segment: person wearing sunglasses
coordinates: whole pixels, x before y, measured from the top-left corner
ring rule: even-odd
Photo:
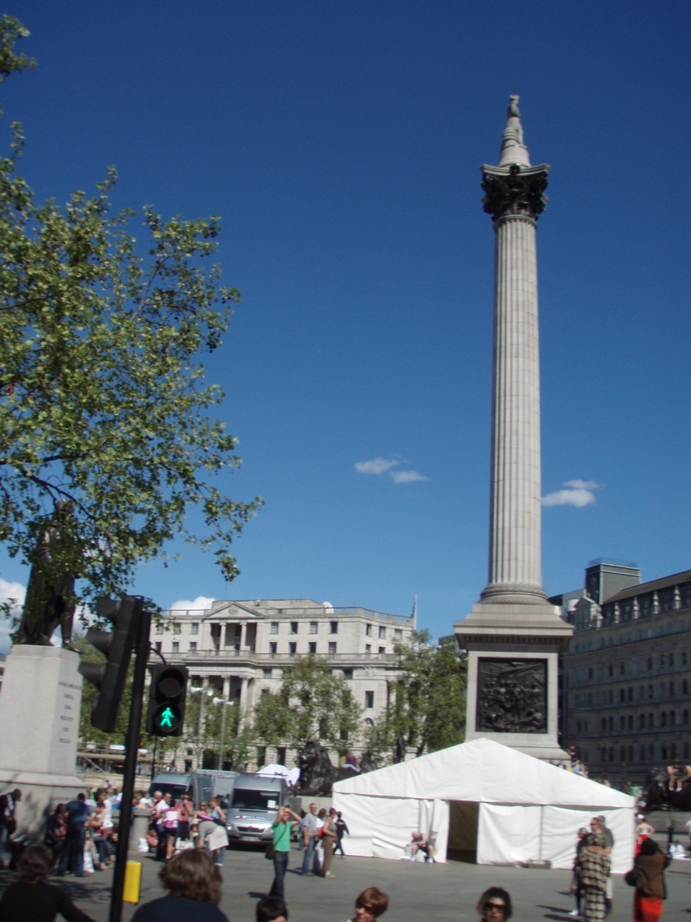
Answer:
[[[478,901],[477,908],[481,918],[481,922],[506,922],[510,917],[512,913],[512,909],[511,898],[507,891],[502,888],[496,887],[491,887],[484,892]]]

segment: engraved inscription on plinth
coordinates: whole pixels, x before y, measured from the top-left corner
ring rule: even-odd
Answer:
[[[478,684],[476,720],[476,729],[500,733],[547,733],[547,659],[514,659],[479,657],[478,662]]]

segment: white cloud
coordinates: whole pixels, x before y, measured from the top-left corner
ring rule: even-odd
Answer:
[[[18,614],[24,601],[26,591],[26,587],[19,583],[15,582],[8,582],[0,577],[0,603],[10,602],[13,599],[12,614]],[[10,619],[0,617],[0,653],[8,653],[11,646],[10,633],[12,629],[12,625]]]
[[[583,507],[592,504],[596,502],[596,497],[592,491],[600,488],[601,485],[596,482],[591,480],[585,481],[577,479],[564,482],[563,489],[552,492],[542,497],[542,505],[546,507],[569,505],[576,507]]]
[[[356,463],[355,468],[359,473],[379,475],[387,471],[400,463],[398,460],[390,459],[376,458],[371,460]]]
[[[587,481],[579,480],[572,480],[564,483],[564,486],[576,489],[580,489],[589,490],[598,489],[600,485],[596,482],[591,480]]]
[[[391,477],[394,483],[409,483],[417,481],[425,481],[429,479],[425,476],[420,474],[414,470],[410,470],[406,471],[391,471]]]
[[[408,483],[427,480],[428,478],[413,470],[401,471],[391,469],[407,462],[399,459],[392,459],[376,458],[371,460],[356,463],[355,468],[358,473],[380,475],[388,472],[393,484]]]
[[[209,609],[216,600],[212,598],[202,596],[198,596],[193,600],[179,600],[170,605],[170,610],[188,610],[192,611]]]

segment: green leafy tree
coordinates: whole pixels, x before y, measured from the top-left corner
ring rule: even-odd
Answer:
[[[254,710],[254,731],[256,738],[271,746],[286,745],[300,751],[308,741],[320,742],[344,755],[349,749],[349,741],[358,733],[361,710],[343,676],[332,674],[328,662],[315,654],[298,657],[292,666],[284,671],[279,689],[275,692],[267,691],[260,696]]]
[[[219,218],[164,220],[152,207],[145,207],[140,222],[130,209],[114,213],[107,194],[117,179],[113,169],[91,198],[77,190],[62,210],[53,200],[40,204],[16,169],[23,143],[20,125],[13,124],[11,150],[0,161],[0,534],[10,555],[35,564],[38,540],[61,508],[59,542],[50,550],[52,572],[77,574],[80,598],[119,595],[132,579],[137,562],[164,555],[164,546],[176,536],[214,551],[224,576],[230,580],[239,572],[229,546],[262,501],[239,502],[228,497],[214,477],[239,465],[235,439],[211,413],[224,397],[221,388],[205,383],[201,355],[219,348],[239,293],[221,284],[219,266],[207,264],[217,249]],[[15,43],[29,34],[14,18],[0,18],[0,81],[33,63],[13,51]]]
[[[465,734],[465,717],[467,678],[466,660],[452,643],[432,644],[429,631],[414,632],[409,643],[396,644],[395,650],[398,660],[398,676],[390,685],[389,702],[386,709],[366,734],[366,751],[373,756],[400,762],[411,748],[418,756],[463,742]]]

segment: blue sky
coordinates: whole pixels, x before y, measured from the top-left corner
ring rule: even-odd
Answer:
[[[226,585],[210,557],[183,546],[181,563],[143,565],[131,590],[153,596],[161,606],[199,598],[304,597],[408,615],[417,594],[419,623],[439,636],[467,614],[487,581],[493,265],[494,230],[481,205],[480,164],[497,162],[509,93],[520,93],[524,132],[533,163],[551,163],[549,203],[538,229],[542,395],[543,495],[543,584],[550,594],[580,587],[587,561],[602,556],[638,562],[646,580],[688,568],[691,478],[689,205],[691,5],[687,2],[469,2],[210,0],[193,5],[175,0],[102,4],[77,0],[18,0],[6,8],[32,31],[23,48],[39,60],[38,71],[13,79],[1,89],[7,121],[22,120],[28,142],[21,170],[39,196],[64,201],[75,188],[91,191],[112,163],[119,168],[116,205],[153,203],[164,216],[220,213],[224,222],[219,254],[225,280],[244,295],[222,349],[207,363],[208,377],[227,389],[222,415],[240,442],[243,469],[228,476],[227,491],[241,499],[261,494],[267,503],[234,547],[242,576]],[[2,558],[0,591],[26,582],[26,570]]]

